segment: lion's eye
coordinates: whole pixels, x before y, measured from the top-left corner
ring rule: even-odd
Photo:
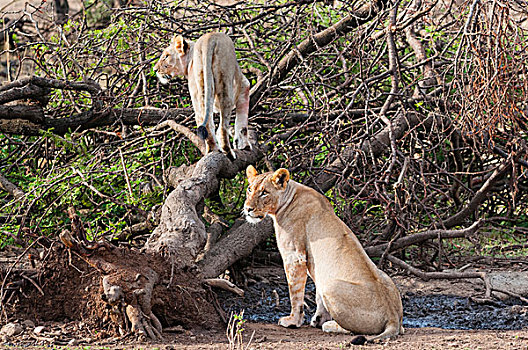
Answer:
[[[266,197],[268,194],[268,192],[264,190],[264,192],[263,190],[260,194],[260,197]]]
[[[253,192],[252,191],[251,187],[248,186],[247,191],[249,193]]]

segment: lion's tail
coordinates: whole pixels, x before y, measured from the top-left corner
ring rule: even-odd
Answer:
[[[216,45],[215,41],[207,45],[205,56],[202,56],[202,64],[204,76],[204,94],[205,116],[202,124],[198,128],[197,132],[200,138],[204,140],[208,138],[208,132],[206,126],[212,117],[214,100],[214,81],[212,67],[212,58]]]
[[[398,335],[402,335],[404,333],[404,329],[401,323],[397,325],[388,325],[384,331],[380,334],[376,336],[370,337],[366,337],[362,335],[356,336],[349,342],[353,345],[363,345],[366,343],[371,343],[376,340],[380,340],[384,339]]]

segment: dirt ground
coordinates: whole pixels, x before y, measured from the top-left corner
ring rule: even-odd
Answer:
[[[491,331],[487,330],[473,331],[447,330],[432,328],[421,328],[407,329],[405,334],[395,339],[379,343],[360,346],[350,345],[352,337],[348,335],[337,335],[325,334],[320,330],[305,325],[299,329],[286,329],[276,325],[251,323],[246,325],[243,335],[244,344],[247,344],[253,332],[255,332],[248,349],[340,349],[347,348],[372,350],[377,349],[398,350],[469,349],[473,350],[480,349],[528,349],[528,330],[516,331]],[[190,337],[180,336],[172,338],[168,344],[153,345],[152,348],[158,347],[162,349],[225,349],[229,346],[225,334],[205,333],[197,333]]]
[[[283,349],[287,350],[314,349],[344,349],[373,350],[383,349],[390,350],[429,350],[448,349],[489,350],[493,349],[508,350],[528,350],[528,329],[517,331],[477,330],[449,330],[434,328],[408,328],[405,334],[394,339],[374,344],[369,344],[361,346],[349,344],[353,336],[326,334],[320,330],[305,325],[298,329],[286,329],[273,324],[246,323],[242,334],[244,347],[231,349],[267,349],[274,350]],[[218,349],[228,349],[230,345],[226,336],[225,332],[205,331],[184,331],[178,334],[165,332],[163,341],[157,343],[131,342],[127,340],[120,340],[110,339],[100,342],[80,344],[76,346],[55,346],[53,342],[39,341],[40,345],[15,342],[0,343],[0,349],[16,349],[20,348],[31,349],[53,348],[76,349],[159,349],[163,350],[182,349],[192,350],[205,349],[209,350]]]
[[[350,343],[354,336],[326,334],[307,325],[297,329],[286,329],[276,325],[276,318],[288,312],[287,297],[283,289],[284,280],[283,269],[276,267],[249,268],[243,271],[249,286],[243,286],[247,295],[243,298],[219,290],[218,299],[225,309],[239,312],[241,308],[245,308],[244,318],[248,320],[243,326],[242,337],[243,347],[231,347],[231,349],[339,349],[347,348],[362,349],[418,350],[423,349],[509,349],[528,350],[528,306],[517,301],[509,304],[493,305],[479,305],[469,302],[469,307],[462,305],[463,310],[473,310],[477,313],[487,309],[500,309],[502,313],[497,314],[497,324],[510,325],[517,330],[498,330],[486,329],[476,330],[444,329],[432,327],[411,328],[407,326],[405,334],[389,341],[359,346]],[[79,321],[66,320],[62,322],[46,322],[25,327],[24,332],[15,337],[0,339],[0,348],[13,349],[18,348],[39,349],[43,347],[55,348],[65,346],[70,349],[229,349],[230,345],[224,329],[208,330],[198,329],[186,330],[179,326],[164,329],[163,342],[141,342],[129,337],[119,338],[101,337],[102,328],[97,332]],[[415,301],[433,299],[443,296],[470,299],[482,296],[484,288],[481,280],[440,280],[424,281],[410,276],[398,275],[393,277],[401,292],[408,317],[433,312],[457,317],[459,301],[455,301],[455,308],[451,306],[452,301],[448,300],[446,304],[420,307]],[[307,314],[311,313],[311,301],[313,288],[307,287]],[[34,326],[44,326],[44,330],[37,335],[32,331]],[[261,304],[261,308],[250,308],[256,304]],[[524,264],[516,267],[524,270]],[[511,317],[504,322],[503,316]],[[18,320],[22,325],[24,320]],[[258,317],[270,317],[266,319]]]

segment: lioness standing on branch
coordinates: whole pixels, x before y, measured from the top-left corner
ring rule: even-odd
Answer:
[[[284,169],[259,175],[254,167],[250,165],[246,170],[249,183],[244,208],[245,216],[249,222],[258,222],[268,215],[273,218],[278,248],[282,257],[288,283],[291,305],[291,314],[279,320],[279,325],[286,327],[298,327],[302,325],[304,317],[303,309],[305,285],[308,273],[315,282],[317,309],[311,320],[311,326],[320,327],[327,332],[352,332],[356,334],[378,335],[367,340],[382,339],[403,333],[402,320],[403,309],[399,292],[389,276],[377,268],[369,258],[355,235],[335,214],[331,205],[327,199],[313,189],[291,180],[288,170]]]
[[[187,41],[180,35],[174,37],[169,45],[163,52],[154,69],[161,83],[168,84],[168,78],[183,74],[188,80],[188,85],[198,127],[198,134],[206,143],[206,153],[218,150],[217,138],[219,140],[221,150],[233,158],[237,158],[230,145],[228,132],[231,112],[236,106],[236,113],[234,143],[235,149],[243,149],[251,146],[248,140],[247,135],[249,104],[249,82],[242,73],[236,58],[234,45],[231,39],[224,33],[209,33],[202,36],[195,42]],[[220,113],[220,124],[215,138],[215,130],[213,116],[213,108]]]

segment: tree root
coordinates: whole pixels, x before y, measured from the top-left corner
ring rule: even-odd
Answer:
[[[212,287],[214,287],[222,289],[233,293],[239,295],[237,296],[243,297],[244,295],[244,291],[231,282],[227,280],[220,278],[211,278],[209,279],[205,279],[204,282]]]
[[[103,257],[96,256],[91,258],[92,253],[101,246],[110,251],[114,248],[105,242],[97,243],[88,247],[85,239],[75,239],[69,231],[65,230],[59,236],[65,246],[79,253],[81,257],[104,274],[102,281],[103,291],[101,298],[108,304],[110,311],[110,319],[116,324],[121,335],[126,335],[130,333],[136,334],[141,338],[147,337],[153,340],[162,340],[162,327],[160,322],[153,312],[151,303],[153,290],[160,277],[151,267],[140,267],[133,278],[133,269],[127,269],[108,261]],[[72,220],[72,230],[78,236],[85,238],[82,225],[73,208],[69,208],[69,215]],[[107,271],[113,271],[109,275]]]
[[[103,277],[103,285],[104,293],[101,298],[110,306],[111,320],[116,324],[121,335],[125,335],[130,333],[138,335],[141,338],[148,338],[152,340],[162,340],[162,326],[159,320],[152,311],[152,307],[151,303],[153,290],[155,285],[158,281],[158,275],[153,269],[146,267],[142,273],[137,273],[132,281],[127,281],[125,276],[120,271]]]

